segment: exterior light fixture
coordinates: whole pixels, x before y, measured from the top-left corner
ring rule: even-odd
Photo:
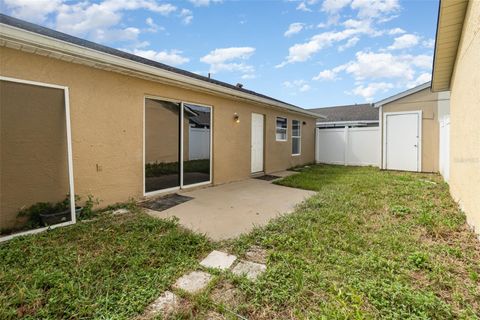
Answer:
[[[240,119],[238,114],[236,113],[234,113],[234,117],[233,118],[235,122],[236,123],[240,123]]]

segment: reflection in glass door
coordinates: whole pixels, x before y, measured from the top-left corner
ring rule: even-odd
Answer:
[[[176,103],[148,98],[145,101],[145,193],[174,188],[180,186],[180,111],[181,107],[180,103]]]
[[[211,108],[204,106],[184,103],[172,102],[154,98],[145,98],[145,193],[168,190],[196,184],[211,182]]]
[[[211,111],[209,107],[195,105],[184,103],[184,119],[185,125],[183,133],[183,185],[191,185],[210,181],[210,170],[211,116]]]

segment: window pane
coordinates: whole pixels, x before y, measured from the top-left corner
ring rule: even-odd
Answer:
[[[200,106],[188,104],[184,104],[184,114],[183,159],[183,185],[187,185],[210,181],[210,157],[211,111],[209,107]]]
[[[282,140],[287,140],[287,119],[285,118],[277,117],[276,120],[276,139],[277,141]]]
[[[150,192],[180,186],[179,146],[180,130],[179,124],[180,120],[180,104],[171,102],[147,98],[145,101],[145,191]]]
[[[292,136],[297,136],[297,137],[301,135],[300,132],[300,121],[296,120],[293,120],[292,123]]]
[[[287,120],[288,119],[284,118],[277,117],[277,128],[285,128],[286,130],[287,126]]]
[[[300,154],[300,138],[292,138],[292,154]]]

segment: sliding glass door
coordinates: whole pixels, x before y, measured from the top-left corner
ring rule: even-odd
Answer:
[[[181,104],[172,102],[146,98],[145,101],[145,192],[148,193],[154,191],[174,188],[180,186],[180,114]]]
[[[155,98],[145,98],[145,194],[177,189],[186,186],[211,182],[211,107],[177,102],[173,102]]]
[[[183,167],[183,185],[191,185],[210,181],[210,141],[211,113],[209,107],[200,106],[189,104],[184,104],[184,114],[186,126],[183,133],[183,146],[184,150]]]

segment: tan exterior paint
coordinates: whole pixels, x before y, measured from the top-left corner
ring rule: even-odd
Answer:
[[[227,98],[137,78],[16,50],[1,47],[0,75],[4,76],[66,86],[70,88],[70,98],[74,176],[76,193],[81,195],[92,194],[102,200],[102,205],[123,201],[131,197],[138,198],[143,197],[143,112],[145,96],[155,96],[212,106],[213,122],[213,171],[212,176],[214,185],[249,178],[250,174],[251,112],[265,114],[265,171],[269,173],[314,161],[314,142],[315,118],[265,105],[249,103],[236,99]],[[306,123],[302,127],[302,154],[298,156],[291,156],[291,119],[296,119]],[[288,119],[288,142],[275,142],[275,116],[282,116]],[[240,115],[240,123],[234,123],[233,118],[234,112]],[[97,165],[101,166],[102,170],[97,172]]]
[[[418,92],[383,105],[382,109],[381,120],[385,112],[416,111],[422,110],[422,151],[421,172],[438,172],[439,166],[438,160],[439,158],[439,141],[438,106],[438,93],[431,93],[429,88],[427,88]],[[384,123],[382,126],[382,140],[383,138]],[[382,141],[382,157],[383,155],[383,139]]]
[[[458,52],[456,56],[455,67],[451,81],[450,130],[450,178],[449,182],[452,196],[458,201],[461,207],[466,213],[469,224],[475,227],[476,232],[480,234],[480,1],[470,1],[466,14]]]
[[[64,91],[59,89],[53,89],[5,81],[0,81],[0,135],[1,139],[0,166],[0,229],[15,225],[23,220],[20,216],[17,220],[17,213],[19,209],[37,202],[61,202],[69,191],[67,160],[67,146],[64,98]]]

